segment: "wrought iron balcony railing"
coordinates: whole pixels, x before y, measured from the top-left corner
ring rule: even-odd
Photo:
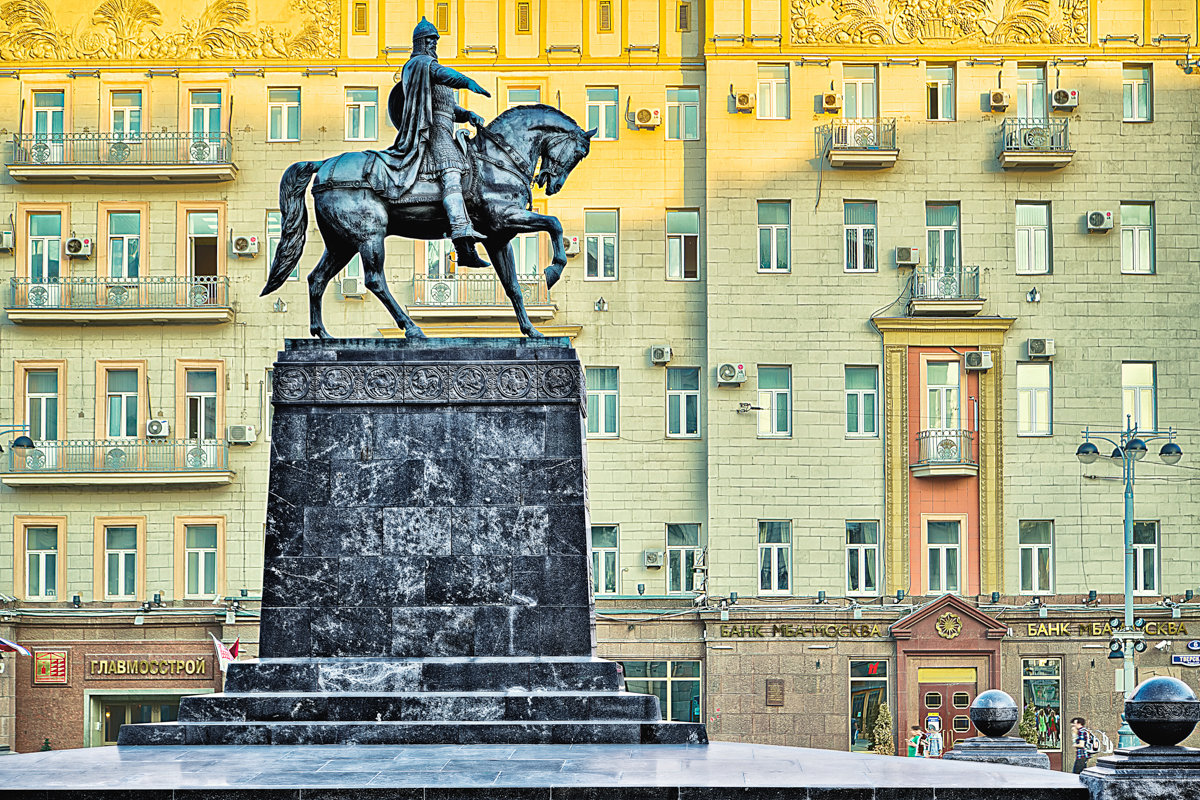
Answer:
[[[824,129],[827,137],[827,147],[834,150],[850,149],[857,150],[896,150],[896,121],[892,119],[880,119],[868,118],[860,119],[846,118],[836,120]]]
[[[917,433],[917,458],[914,463],[920,465],[974,465],[978,462],[972,448],[973,437],[971,431],[955,429],[928,429]]]
[[[58,165],[121,166],[170,165],[193,166],[212,164],[227,164],[232,162],[232,140],[229,134],[202,132],[149,132],[134,134],[94,133],[29,134],[14,134],[12,154],[7,166],[43,166]]]
[[[973,300],[979,298],[979,266],[919,266],[914,272],[912,295],[912,300]]]
[[[50,279],[12,278],[6,309],[58,310],[73,309],[106,310],[229,308],[229,280],[227,276],[198,277],[152,276],[137,278],[105,278],[72,276]]]
[[[1070,150],[1068,134],[1068,119],[1007,118],[1002,122],[1002,150],[1008,152],[1018,151],[1039,152],[1065,152]]]
[[[112,439],[108,440],[71,440],[38,442],[32,449],[8,448],[8,472],[15,474],[141,473],[227,471],[228,467],[228,443],[223,440],[167,440]]]
[[[414,305],[423,307],[490,306],[510,307],[510,302],[501,283],[495,275],[482,273],[450,276],[443,278],[433,278],[420,276],[414,277]],[[540,278],[523,278],[518,281],[526,305],[543,305],[548,303],[548,295],[544,280]]]

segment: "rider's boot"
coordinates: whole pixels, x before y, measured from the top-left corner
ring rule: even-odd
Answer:
[[[483,235],[474,230],[473,225],[468,215],[457,174],[449,173],[444,178],[443,205],[450,224],[450,236],[455,246],[460,266],[475,268],[486,268],[491,265],[482,259],[475,250],[475,243],[484,239]]]

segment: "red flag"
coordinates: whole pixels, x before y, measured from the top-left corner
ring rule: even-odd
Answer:
[[[234,660],[235,656],[223,643],[210,633],[210,637],[213,639],[219,664],[221,671],[226,671],[228,663]]]
[[[232,659],[236,659],[240,652],[240,635],[229,649]]]

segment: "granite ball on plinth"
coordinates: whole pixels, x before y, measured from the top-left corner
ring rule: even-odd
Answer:
[[[969,711],[970,719],[981,734],[990,737],[1002,737],[1012,729],[1019,717],[1019,709],[1013,698],[1005,692],[993,689],[980,693],[971,704]]]
[[[1141,683],[1125,704],[1125,717],[1133,732],[1143,741],[1150,745],[1171,746],[1179,744],[1190,734],[1200,718],[1200,702],[1191,688],[1178,679],[1167,676],[1157,676]]]

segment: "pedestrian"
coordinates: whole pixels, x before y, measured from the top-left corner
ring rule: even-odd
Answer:
[[[1072,772],[1076,774],[1080,773],[1087,767],[1090,754],[1089,749],[1089,733],[1086,727],[1086,720],[1081,717],[1075,717],[1070,720],[1073,734],[1073,742],[1075,750],[1075,757]]]
[[[908,741],[907,757],[917,757],[921,755],[922,743],[924,736],[919,726],[913,725],[910,729],[910,737]]]

